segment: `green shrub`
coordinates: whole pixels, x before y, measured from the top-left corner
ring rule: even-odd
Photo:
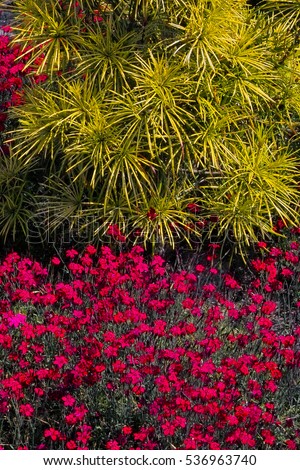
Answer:
[[[139,228],[146,242],[175,244],[177,237],[189,241],[190,233],[199,233],[196,223],[200,217],[215,215],[220,220],[215,229],[222,238],[230,231],[240,250],[256,239],[259,231],[264,236],[270,233],[278,215],[293,225],[298,221],[298,189],[299,173],[297,135],[299,104],[298,40],[297,31],[298,11],[295,4],[289,9],[276,3],[277,13],[272,14],[273,2],[267,2],[265,10],[257,14],[242,0],[184,1],[127,1],[102,3],[100,10],[97,2],[65,2],[28,0],[14,2],[15,22],[15,43],[24,46],[23,56],[29,49],[34,53],[27,65],[48,76],[48,81],[27,89],[24,104],[13,111],[19,122],[19,127],[12,135],[13,157],[28,164],[45,158],[45,175],[47,190],[44,194],[43,208],[53,200],[56,205],[53,224],[58,228],[63,221],[62,213],[85,226],[89,217],[96,217],[99,222],[90,233],[91,238],[98,238],[111,224],[121,223],[127,234]],[[80,209],[64,211],[70,194],[70,185],[81,186],[82,202]],[[198,204],[204,211],[196,217],[188,209],[188,204]],[[60,184],[52,184],[58,176]]]

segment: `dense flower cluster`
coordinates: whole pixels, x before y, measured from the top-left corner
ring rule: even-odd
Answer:
[[[259,274],[247,290],[229,274],[223,275],[215,267],[198,264],[193,271],[173,271],[158,254],[146,263],[142,247],[137,246],[117,256],[106,246],[99,252],[90,244],[81,255],[74,249],[67,250],[65,258],[54,257],[49,272],[37,262],[12,252],[0,264],[0,365],[0,441],[2,448],[63,449],[298,449],[300,445],[300,428],[292,387],[299,382],[299,328],[296,317],[284,322],[279,299],[272,300],[273,288],[279,296],[279,276],[290,280],[290,271],[295,271],[300,245],[294,241],[290,249],[281,253],[272,248],[267,256],[254,259],[253,265]],[[279,256],[287,262],[286,268],[277,268]],[[59,278],[58,273],[67,273]]]
[[[8,109],[13,106],[18,106],[23,103],[23,86],[26,80],[33,70],[29,66],[25,71],[24,68],[30,56],[30,51],[21,57],[20,46],[12,45],[10,37],[11,31],[11,26],[1,26],[0,43],[0,132],[7,130]],[[47,79],[47,75],[34,75],[33,79],[36,84]]]

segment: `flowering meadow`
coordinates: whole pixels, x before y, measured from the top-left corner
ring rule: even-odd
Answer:
[[[157,254],[148,261],[140,245],[117,255],[105,245],[99,251],[89,244],[82,253],[69,248],[63,257],[53,257],[48,270],[36,261],[11,252],[0,264],[0,308],[0,446],[4,449],[300,449],[299,391],[300,383],[299,261],[300,243],[298,232],[294,230],[286,246],[280,248],[264,242],[258,243],[257,254],[251,261],[246,283],[215,268],[219,244],[210,244],[207,262],[187,269],[175,269]]]

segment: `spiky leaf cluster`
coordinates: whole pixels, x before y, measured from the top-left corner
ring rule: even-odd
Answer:
[[[245,0],[133,0],[98,2],[88,1],[70,2],[54,0],[15,0],[13,8],[15,15],[14,42],[24,48],[20,54],[33,53],[27,65],[49,75],[47,81],[26,91],[25,104],[12,112],[19,121],[19,127],[10,137],[14,159],[19,159],[26,165],[45,160],[45,183],[40,213],[51,212],[51,226],[57,228],[68,218],[81,227],[93,226],[89,236],[98,236],[106,231],[109,224],[119,223],[128,233],[139,228],[145,241],[175,244],[178,240],[189,239],[191,232],[200,236],[198,219],[215,215],[219,221],[216,229],[220,238],[229,235],[241,247],[256,239],[257,233],[270,234],[277,216],[292,224],[297,224],[299,168],[297,136],[299,116],[298,23],[299,1],[267,2],[257,13],[249,8]],[[193,204],[202,207],[202,214],[196,214],[189,209]]]

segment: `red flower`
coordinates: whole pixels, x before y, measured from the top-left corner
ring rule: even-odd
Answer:
[[[151,207],[147,213],[147,217],[151,220],[153,220],[157,217],[157,213],[156,213],[154,208]]]
[[[126,364],[123,362],[119,360],[117,360],[112,364],[112,368],[115,373],[123,373],[126,369]]]
[[[231,426],[234,426],[238,424],[239,422],[236,416],[234,415],[228,415],[226,419],[228,424]]]
[[[294,440],[290,439],[289,439],[287,440],[286,440],[285,444],[286,444],[289,450],[297,450],[297,446]]]
[[[210,243],[208,246],[214,250],[219,249],[221,245],[217,243]]]
[[[54,359],[53,364],[57,365],[58,368],[61,368],[68,363],[68,359],[64,356],[55,356],[55,361]]]
[[[221,449],[220,444],[219,444],[216,442],[213,441],[209,443],[210,450],[219,450]]]
[[[73,259],[74,258],[78,255],[78,252],[74,249],[70,249],[66,251],[66,257]]]
[[[262,271],[266,269],[266,265],[265,262],[259,259],[256,259],[251,261],[252,266],[254,267],[257,272]]]
[[[7,25],[3,25],[5,26],[1,26],[1,28],[3,32],[8,33],[12,31],[12,30],[11,26]]]
[[[257,247],[260,248],[264,249],[265,248],[267,247],[267,243],[266,243],[262,241],[261,241],[257,243]]]
[[[205,270],[205,266],[201,265],[203,264],[197,264],[195,268],[197,272],[201,273],[202,272]]]
[[[62,396],[62,400],[64,404],[64,406],[71,406],[71,407],[75,404],[76,400],[71,395],[67,395],[63,397]]]
[[[282,250],[276,247],[272,247],[269,252],[270,256],[277,257],[281,256],[283,254]]]
[[[122,433],[125,435],[130,435],[132,432],[132,427],[128,426],[124,426],[122,429]]]
[[[111,235],[114,239],[121,242],[125,242],[126,241],[126,237],[122,234],[117,224],[112,224],[114,225],[109,225],[107,232],[107,235]]]
[[[232,289],[240,289],[241,287],[235,279],[228,274],[225,274],[224,276],[225,282],[225,286],[230,287]]]
[[[27,417],[31,417],[32,416],[34,412],[34,408],[29,404],[22,404],[19,409],[20,413],[21,414]]]
[[[262,429],[261,434],[264,439],[264,442],[269,445],[273,445],[276,440],[274,435],[268,430],[263,430]]]
[[[52,441],[55,441],[61,438],[61,434],[60,431],[57,430],[51,427],[51,428],[45,430],[44,432],[44,436],[46,437],[50,437]]]
[[[216,291],[216,286],[212,284],[208,284],[204,285],[202,289],[203,289],[204,292],[211,293],[215,291]]]
[[[176,428],[176,426],[169,422],[166,422],[166,423],[162,425],[162,428],[164,435],[169,436],[170,436],[174,435]]]
[[[188,205],[187,203],[187,208],[190,212],[195,213],[199,213],[201,209],[199,205],[195,203],[189,203]]]
[[[274,312],[276,312],[275,311],[277,307],[277,303],[276,303],[272,301],[268,301],[264,302],[261,308],[262,313],[268,315]]]
[[[97,250],[94,246],[90,245],[88,245],[85,249],[86,252],[90,255],[94,255],[97,251]]]
[[[155,379],[155,383],[157,386],[159,391],[163,393],[167,393],[171,391],[171,388],[169,382],[165,376],[159,376],[159,377]]]
[[[72,441],[68,441],[66,444],[66,448],[69,450],[73,450],[77,449],[77,445],[76,445],[75,441],[71,440]]]
[[[287,268],[283,268],[281,272],[281,275],[285,277],[290,277],[294,275],[294,272],[291,270]]]
[[[174,420],[174,424],[179,427],[184,428],[186,427],[187,422],[186,418],[185,418],[181,416],[176,416]]]
[[[120,447],[117,441],[115,440],[111,440],[109,441],[108,441],[106,445],[106,449],[111,450],[120,450]]]

